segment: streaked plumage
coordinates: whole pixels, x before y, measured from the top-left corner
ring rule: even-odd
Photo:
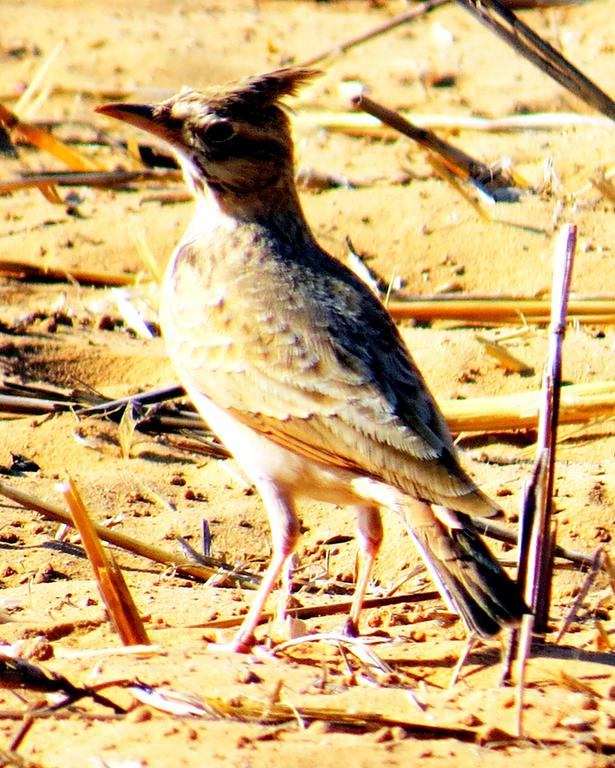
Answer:
[[[186,89],[159,105],[109,105],[98,110],[142,128],[166,140],[175,151],[197,202],[194,219],[173,254],[163,288],[160,319],[171,359],[192,400],[259,489],[270,517],[275,553],[261,589],[237,637],[235,648],[248,648],[266,598],[296,544],[298,529],[294,500],[301,495],[356,507],[364,562],[349,624],[350,631],[355,631],[370,569],[382,536],[378,509],[388,507],[400,514],[450,607],[459,611],[472,631],[491,636],[506,624],[514,624],[526,609],[517,589],[477,535],[467,514],[491,516],[499,511],[459,465],[445,422],[386,310],[358,278],[317,244],[303,215],[295,187],[292,144],[287,117],[279,101],[316,74],[304,69],[284,69],[231,86],[202,93]]]

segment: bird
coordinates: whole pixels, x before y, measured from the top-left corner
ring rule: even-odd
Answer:
[[[381,510],[390,510],[399,515],[449,609],[461,616],[472,636],[491,637],[507,626],[515,626],[528,610],[518,588],[479,536],[471,517],[501,515],[501,510],[475,483],[460,464],[446,422],[387,310],[369,288],[347,267],[320,247],[304,215],[295,183],[294,149],[288,108],[284,101],[321,73],[306,67],[292,66],[200,91],[185,87],[169,99],[154,104],[117,102],[100,106],[96,111],[134,126],[166,142],[174,152],[195,202],[194,216],[170,259],[161,289],[160,322],[169,357],[195,407],[231,453],[260,494],[268,517],[272,541],[272,556],[250,607],[229,648],[248,653],[257,643],[255,633],[268,598],[281,578],[284,582],[301,533],[296,504],[304,497],[353,508],[357,516],[359,569],[350,611],[344,630],[358,636],[360,612],[383,535]]]

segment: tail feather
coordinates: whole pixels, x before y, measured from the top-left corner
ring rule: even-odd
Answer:
[[[467,514],[454,513],[460,527],[449,527],[442,523],[427,504],[420,503],[420,507],[405,518],[410,532],[418,547],[433,578],[450,608],[461,615],[470,630],[483,637],[496,635],[503,627],[516,625],[524,614],[529,613],[516,582],[510,578],[479,536]]]

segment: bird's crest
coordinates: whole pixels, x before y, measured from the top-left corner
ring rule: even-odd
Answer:
[[[250,77],[222,89],[217,93],[213,94],[210,102],[220,115],[227,110],[232,111],[236,114],[238,110],[252,111],[261,109],[278,104],[280,99],[288,95],[295,95],[302,86],[321,73],[318,70],[298,67],[288,67],[264,74]]]

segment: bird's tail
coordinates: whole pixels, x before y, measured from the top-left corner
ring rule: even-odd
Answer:
[[[516,626],[523,615],[530,612],[525,603],[516,582],[511,579],[477,533],[468,515],[446,510],[444,516],[435,512],[430,505],[422,502],[414,503],[405,510],[402,516],[410,533],[421,553],[428,569],[449,608],[460,614],[471,631],[483,637],[495,636],[504,626]]]

